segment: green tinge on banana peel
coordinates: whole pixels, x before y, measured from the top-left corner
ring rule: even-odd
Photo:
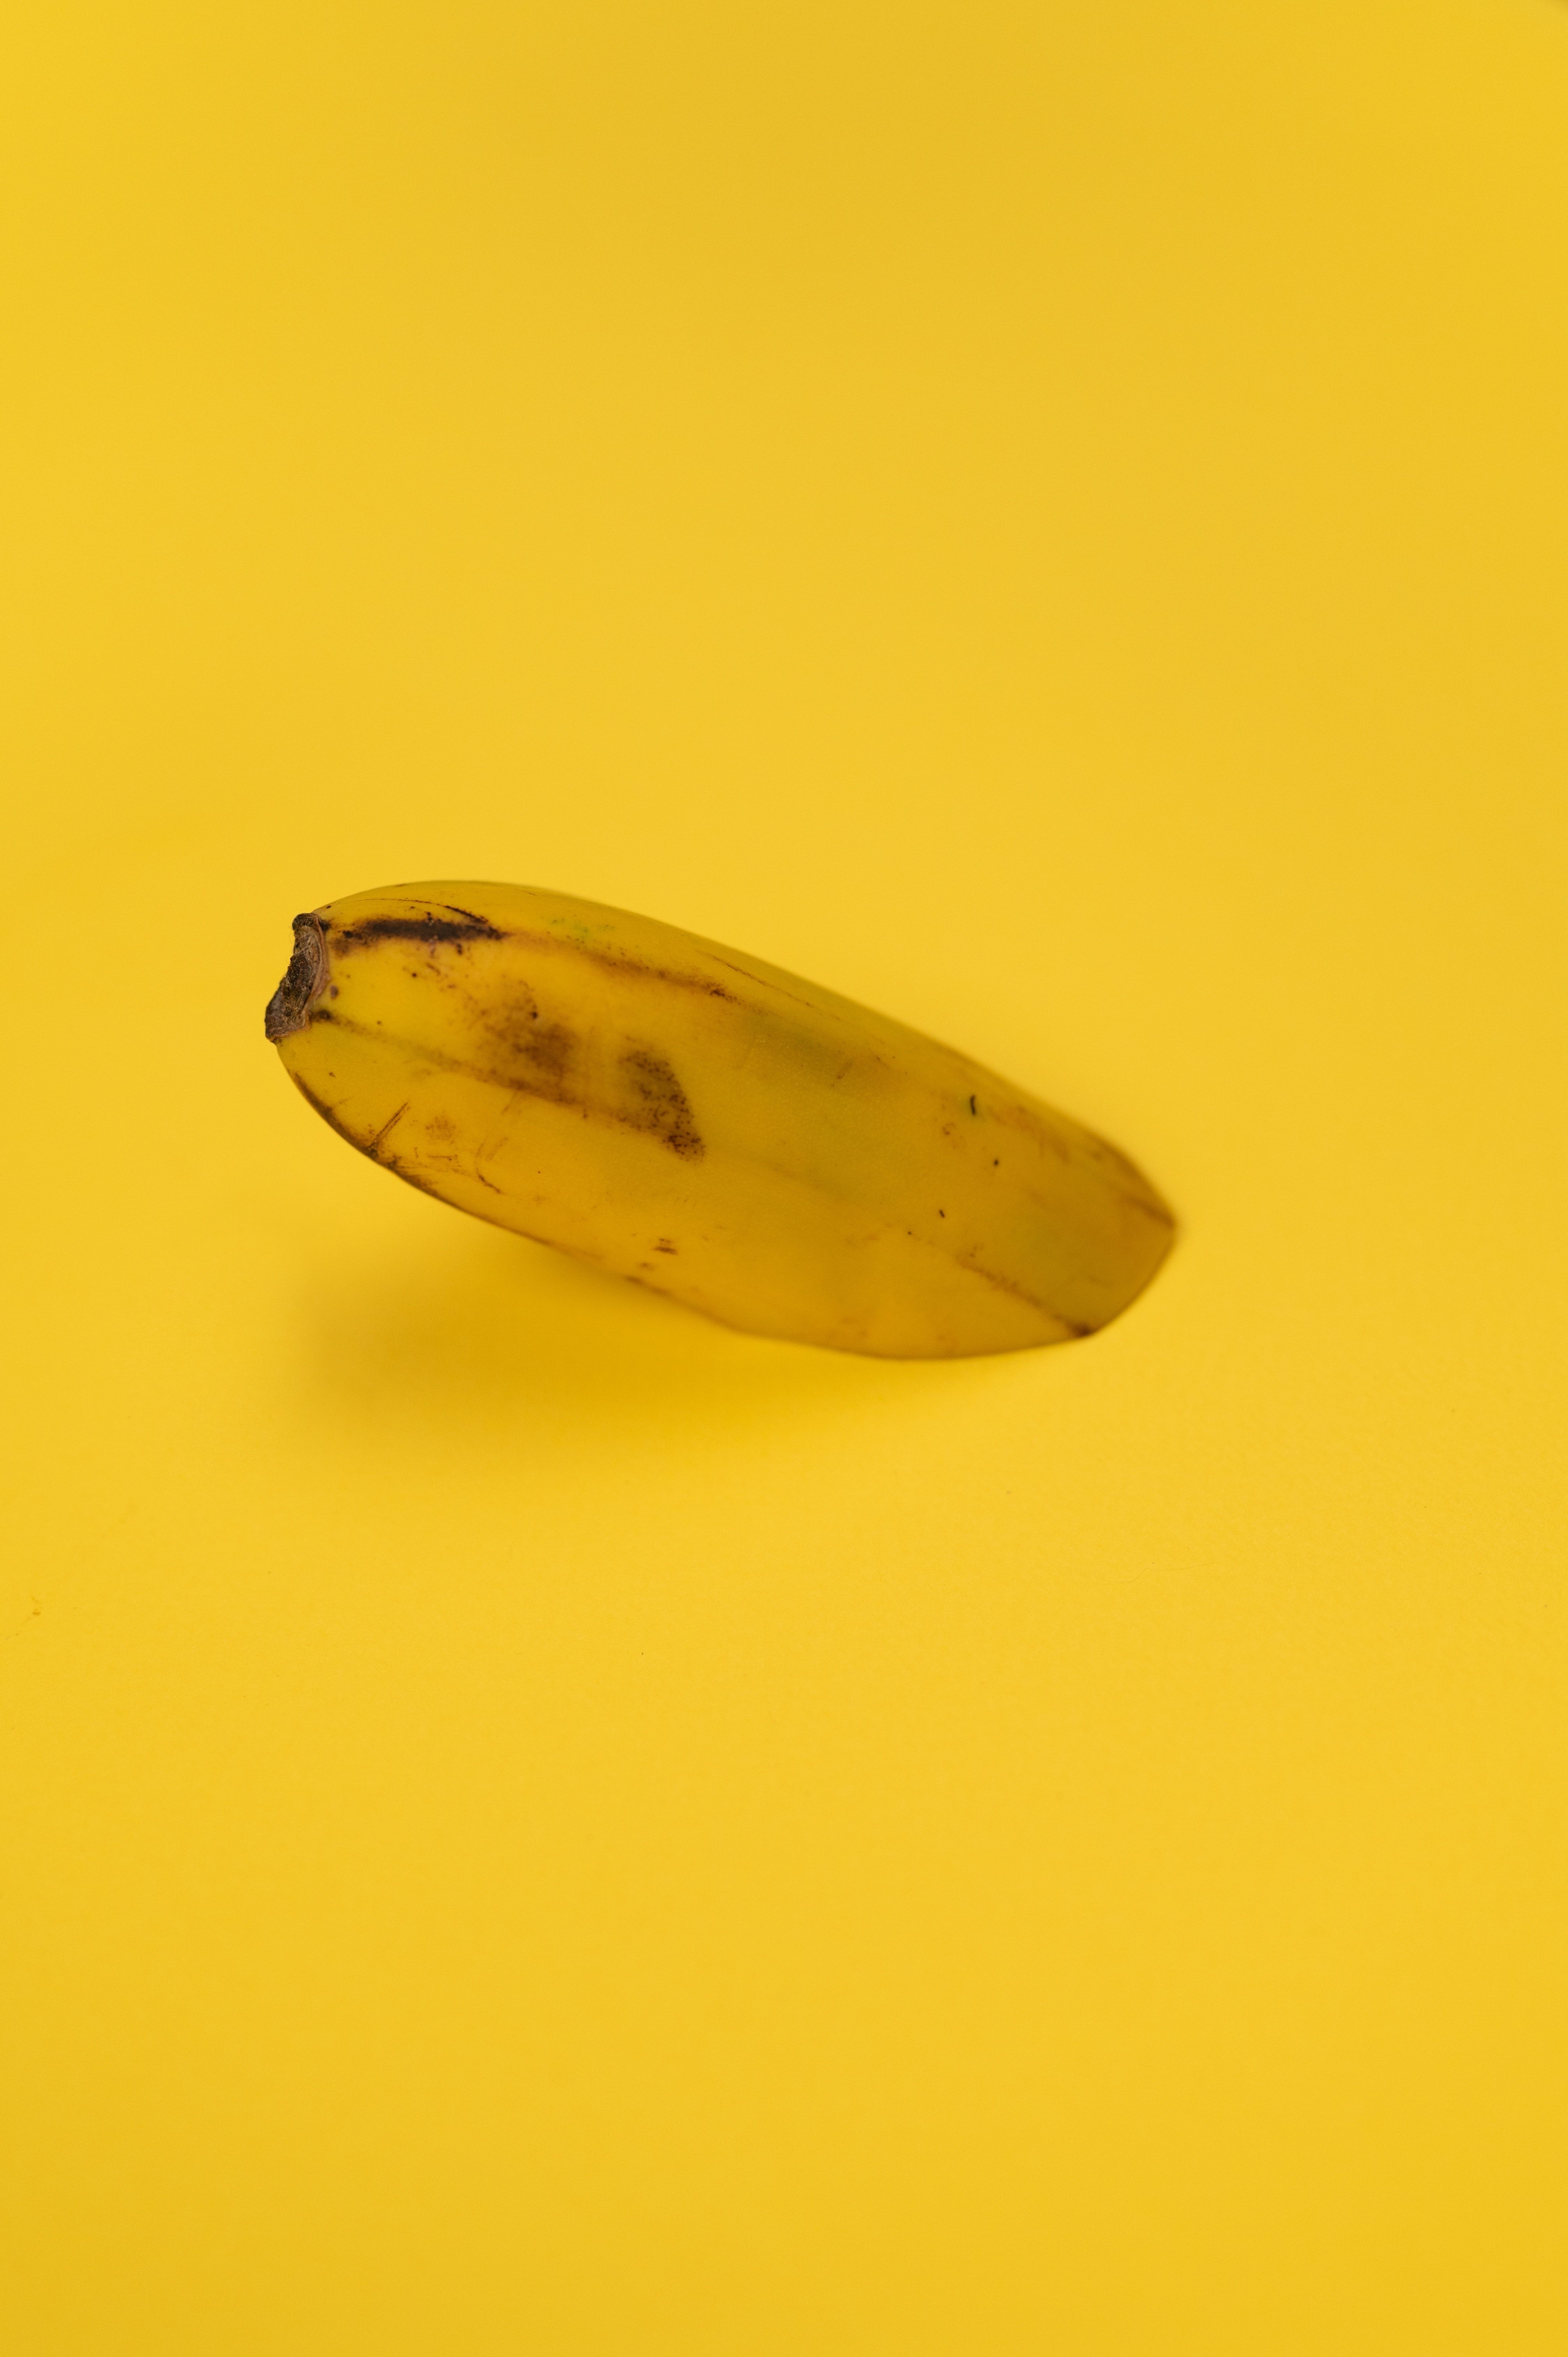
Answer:
[[[436,882],[358,894],[295,919],[295,956],[266,1012],[266,1029],[302,1093],[349,1144],[414,1186],[475,1215],[553,1245],[751,1332],[888,1357],[945,1357],[1010,1351],[1092,1334],[1145,1287],[1173,1243],[1174,1216],[1141,1172],[1114,1146],[966,1057],[817,985],[671,926],[558,893],[512,885]]]

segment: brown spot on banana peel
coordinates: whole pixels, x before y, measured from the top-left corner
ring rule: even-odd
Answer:
[[[536,1080],[541,1092],[554,1092],[565,1101],[571,1094],[570,1076],[577,1060],[578,1042],[569,1028],[560,1023],[541,1024],[513,1041]]]
[[[564,1103],[577,1102],[575,1082],[580,1043],[571,1029],[561,1022],[542,1022],[537,1000],[525,983],[517,985],[497,1006],[489,1009],[469,996],[475,1016],[498,1043],[510,1066],[515,1058],[521,1069],[511,1076],[525,1092]]]
[[[579,1044],[566,1026],[540,1023],[537,1003],[526,990],[503,1020],[493,1026],[508,1052],[524,1069],[490,1073],[456,1060],[438,1060],[545,1101],[595,1110],[570,1083]],[[618,1059],[618,1070],[628,1086],[627,1102],[603,1109],[612,1118],[650,1134],[682,1158],[699,1159],[706,1151],[684,1092],[669,1062],[653,1049],[633,1047]],[[328,976],[324,921],[308,912],[294,920],[295,947],[287,971],[267,1008],[264,1030],[274,1045],[315,1021],[344,1020],[346,1029],[363,1028],[316,1004]],[[460,946],[465,940],[506,938],[496,928],[467,912],[454,911],[460,922],[430,915],[421,919],[376,918],[333,933],[334,954],[388,939]],[[728,999],[734,996],[721,986],[669,973],[613,953],[585,950],[580,952],[601,964],[644,972]],[[378,1160],[380,1143],[404,1111],[405,1105],[363,1150]]]
[[[483,1081],[520,1097],[532,1097],[579,1110],[646,1133],[682,1158],[696,1160],[706,1152],[686,1095],[671,1064],[655,1050],[646,1046],[631,1046],[618,1060],[618,1069],[628,1085],[627,1095],[618,1103],[596,1103],[566,1089],[554,1071],[499,1071],[446,1055],[426,1045],[419,1050],[423,1063]],[[312,1104],[357,1149],[378,1160],[375,1146],[385,1128],[369,1144],[354,1137],[295,1073],[292,1076]],[[298,1031],[309,1021],[328,1021],[361,1037],[375,1038],[372,1028],[318,1006],[289,1028]],[[403,1165],[388,1160],[383,1165],[408,1176]]]
[[[685,1158],[699,1159],[706,1149],[696,1126],[685,1094],[671,1065],[652,1049],[633,1048],[618,1059],[618,1069],[629,1083],[632,1102],[630,1109],[619,1114],[634,1127],[649,1130],[673,1152]]]

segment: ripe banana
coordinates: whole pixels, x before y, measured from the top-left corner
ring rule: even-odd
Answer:
[[[492,884],[429,882],[352,896],[295,919],[293,962],[266,1011],[266,1032],[303,1094],[338,1133],[367,1156],[438,1199],[661,1291],[739,1329],[886,1357],[940,1357],[1007,1351],[1091,1333],[1126,1307],[1149,1281],[1172,1243],[1173,1215],[1140,1172],[1115,1148],[962,1055],[792,974],[660,922],[542,889]]]

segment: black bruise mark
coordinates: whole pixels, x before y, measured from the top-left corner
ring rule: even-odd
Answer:
[[[347,951],[385,941],[409,941],[427,945],[446,944],[461,945],[473,939],[499,940],[506,936],[484,919],[459,911],[459,921],[430,915],[419,920],[392,917],[371,918],[341,931],[337,937],[337,946]]]
[[[969,1098],[969,1107],[972,1115],[978,1117],[978,1108],[975,1095],[972,1093]]]
[[[682,1088],[668,1061],[650,1049],[632,1049],[619,1058],[618,1067],[630,1087],[631,1105],[620,1114],[631,1126],[647,1131],[679,1156],[690,1159],[701,1158],[705,1150]]]
[[[677,1253],[678,1247],[671,1239],[660,1238],[656,1241],[654,1250],[659,1253],[672,1255]]]

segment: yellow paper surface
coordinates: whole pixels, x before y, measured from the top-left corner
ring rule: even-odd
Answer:
[[[7,1493],[1,1591],[0,2322],[16,2357],[1544,2357],[1568,2340],[1564,2269],[1564,813],[1568,784],[1568,11],[1541,0],[963,0],[963,5],[61,3],[5,35],[3,187]],[[260,1034],[296,908],[421,875],[532,880],[634,908],[740,945],[951,1039],[1114,1137],[1172,1197],[1184,1236],[1148,1297],[1094,1341],[990,1362],[882,1365],[741,1338],[460,1217],[370,1170],[306,1112]]]

